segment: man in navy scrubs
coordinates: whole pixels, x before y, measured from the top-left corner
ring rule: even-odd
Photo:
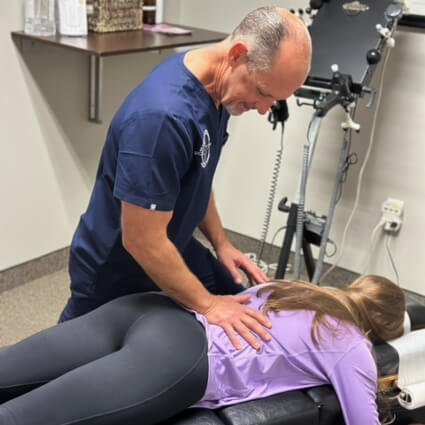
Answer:
[[[229,117],[253,109],[264,115],[276,100],[288,98],[305,80],[310,67],[311,47],[309,35],[301,21],[282,8],[263,7],[248,14],[229,37],[216,45],[176,54],[157,66],[139,86],[129,95],[112,120],[101,157],[94,187],[87,210],[81,218],[72,241],[69,266],[72,294],[60,318],[64,321],[83,314],[116,297],[135,292],[162,290],[184,306],[205,315],[209,323],[221,326],[236,347],[240,346],[240,336],[256,348],[260,347],[260,339],[269,340],[266,328],[271,325],[266,317],[244,305],[249,297],[236,294],[242,289],[239,269],[243,270],[254,284],[267,281],[266,275],[227,240],[217,212],[212,191],[212,181],[222,148],[228,137],[226,129]],[[215,249],[216,258],[191,236],[198,226]]]

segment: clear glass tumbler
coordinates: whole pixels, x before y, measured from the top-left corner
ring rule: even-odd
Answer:
[[[25,27],[24,32],[28,34],[39,36],[50,36],[56,34],[55,13],[55,0],[26,0],[25,5]]]

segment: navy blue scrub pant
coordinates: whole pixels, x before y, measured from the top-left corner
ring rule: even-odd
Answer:
[[[116,299],[81,317],[62,323],[28,338],[17,344],[0,350],[0,425],[151,425],[170,417],[202,398],[206,387],[208,375],[207,342],[204,329],[193,315],[180,307],[168,297],[158,294],[151,293],[130,295]]]
[[[227,269],[212,255],[210,251],[194,238],[192,238],[184,252],[183,257],[188,267],[211,293],[222,295],[239,293],[245,288],[241,285],[236,283]],[[106,293],[109,288],[104,288],[103,294],[96,294],[88,296],[73,291],[58,321],[62,322],[77,317],[90,311],[98,307],[111,299],[131,293],[138,292],[159,291],[159,288],[149,279],[143,282],[132,282],[129,287],[124,284],[120,285],[113,289],[114,292]]]

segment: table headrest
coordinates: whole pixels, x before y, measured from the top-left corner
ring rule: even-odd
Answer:
[[[410,320],[412,330],[421,328],[425,327],[425,305],[421,304],[416,301],[408,299],[406,307]]]

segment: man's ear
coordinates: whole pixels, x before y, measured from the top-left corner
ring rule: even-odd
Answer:
[[[248,47],[245,43],[241,42],[237,42],[232,45],[228,51],[228,57],[229,63],[232,67],[238,64],[242,60],[246,59],[246,56],[248,51]]]

